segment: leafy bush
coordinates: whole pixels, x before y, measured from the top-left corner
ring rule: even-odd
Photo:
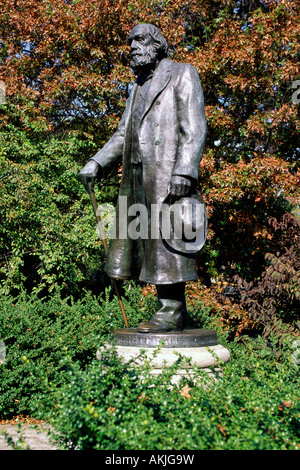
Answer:
[[[217,329],[219,340],[231,351],[231,361],[225,365],[220,364],[223,375],[215,382],[196,366],[190,375],[177,384],[171,384],[173,374],[181,367],[182,359],[180,355],[176,364],[158,376],[152,376],[150,359],[139,366],[133,361],[123,364],[110,343],[113,328],[123,327],[123,320],[116,297],[107,289],[104,295],[98,298],[86,292],[80,301],[71,297],[63,298],[59,290],[54,292],[51,299],[41,299],[36,295],[21,295],[17,298],[1,296],[0,338],[6,345],[6,361],[0,365],[0,415],[7,418],[20,413],[51,422],[55,429],[55,442],[64,449],[167,449],[297,449],[299,402],[298,391],[299,383],[298,364],[293,360],[291,340],[286,339],[279,349],[276,338],[269,335],[268,342],[259,337],[255,340],[243,335],[231,342],[229,331],[224,331],[209,307],[200,300],[193,302],[192,289],[189,293],[189,308],[192,326]],[[135,326],[144,318],[151,316],[157,304],[151,288],[144,290],[132,283],[126,283],[123,288],[123,299],[130,326]],[[102,354],[100,361],[95,359],[96,352],[101,346]]]
[[[209,288],[202,285],[201,282],[192,282],[187,285],[187,292],[192,320],[191,326],[199,324],[203,327],[210,328],[215,330],[226,339],[246,334],[253,335],[257,334],[257,328],[255,322],[249,318],[248,312],[240,306],[236,298],[232,299],[232,295],[223,295],[227,291],[231,294],[236,294],[235,287],[222,282],[218,282]]]
[[[271,334],[276,336],[279,343],[284,342],[285,338],[291,336],[298,337],[300,329],[299,315],[300,309],[300,294],[299,290],[300,280],[300,225],[297,217],[289,213],[285,212],[279,220],[269,217],[268,230],[269,244],[268,249],[264,256],[265,260],[261,275],[249,282],[239,275],[235,275],[233,280],[217,277],[210,287],[206,287],[203,282],[189,283],[187,289],[191,302],[196,303],[200,300],[208,309],[210,314],[206,321],[210,323],[211,327],[227,333],[232,338],[244,334],[254,335],[261,334],[266,338]]]
[[[26,132],[21,132],[11,126],[0,134],[1,147],[0,156],[1,169],[0,174],[0,216],[1,220],[0,241],[0,292],[16,294],[23,290],[37,292],[42,292],[46,295],[57,287],[62,287],[67,295],[79,295],[82,289],[88,285],[90,289],[98,293],[105,284],[103,277],[104,249],[96,233],[96,225],[89,198],[77,176],[84,163],[78,163],[79,155],[83,161],[87,160],[91,152],[95,151],[92,137],[80,132],[69,132],[65,135],[51,136],[40,142],[27,136]],[[113,199],[114,190],[110,186],[98,196],[98,204]]]
[[[265,255],[268,265],[260,278],[249,283],[243,282],[245,289],[241,296],[241,306],[249,311],[249,317],[259,324],[264,336],[268,336],[271,332],[276,333],[276,336],[281,337],[292,334],[297,335],[300,329],[299,315],[300,311],[300,294],[299,290],[300,280],[300,225],[296,218],[287,212],[280,221],[270,217],[269,223],[272,227],[274,234],[274,244],[276,247],[276,253],[269,252]]]
[[[36,294],[30,296],[23,294],[16,299],[9,296],[1,296],[0,301],[1,305],[0,314],[0,339],[5,342],[6,354],[6,360],[0,367],[0,413],[2,417],[15,415],[19,413],[35,415],[40,407],[44,408],[52,405],[52,400],[47,388],[50,382],[58,386],[65,381],[65,369],[61,361],[65,356],[66,351],[75,360],[79,360],[83,368],[95,357],[96,350],[110,334],[113,329],[123,327],[123,319],[117,299],[111,295],[110,288],[99,299],[87,293],[79,300],[75,301],[73,297],[63,298],[59,289],[47,300],[40,299]],[[124,304],[130,325],[136,325],[141,319],[141,315],[145,316],[142,303],[141,288],[135,288],[129,284],[124,292]],[[40,395],[39,403],[35,398]]]
[[[101,359],[93,362],[84,370],[69,357],[68,362],[69,366],[68,381],[55,394],[58,405],[52,421],[58,434],[54,439],[63,449],[150,450],[194,450],[297,449],[299,436],[298,420],[300,410],[298,393],[299,379],[296,367],[287,357],[280,363],[263,341],[255,342],[244,339],[244,344],[236,343],[231,346],[232,359],[230,363],[222,367],[223,376],[214,381],[201,370],[194,368],[195,376],[183,379],[179,384],[171,385],[172,374],[180,367],[181,357],[172,368],[165,369],[160,376],[151,375],[151,361],[146,359],[142,366],[136,366],[134,362],[122,363],[113,348],[104,349]]]

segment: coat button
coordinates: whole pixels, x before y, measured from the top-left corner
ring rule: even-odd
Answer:
[[[160,105],[161,102],[158,100],[158,102],[157,100],[155,104],[157,105]]]
[[[159,139],[158,141],[157,139],[155,142],[155,145],[159,145],[160,143]]]

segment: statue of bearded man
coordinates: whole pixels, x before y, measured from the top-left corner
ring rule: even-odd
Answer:
[[[122,161],[123,171],[119,194],[126,197],[128,205],[139,203],[146,207],[148,216],[147,227],[151,226],[151,207],[159,207],[168,195],[173,202],[183,197],[190,197],[196,190],[199,164],[204,151],[207,129],[204,108],[204,100],[198,73],[192,65],[174,62],[168,59],[168,44],[157,27],[150,24],[139,24],[133,28],[129,36],[131,61],[130,65],[136,77],[126,108],[115,133],[99,152],[91,158],[80,173],[80,178],[87,189],[97,179],[101,180],[110,170]],[[162,236],[152,237],[150,231],[146,230],[146,235],[135,239],[117,236],[110,240],[105,269],[110,278],[125,280],[136,279],[156,286],[160,308],[151,319],[140,324],[137,329],[138,332],[153,333],[183,330],[187,323],[187,316],[185,300],[185,282],[197,279],[195,255],[177,250],[170,246]],[[119,211],[117,206],[116,217],[117,234],[121,228]],[[126,225],[130,224],[132,218],[126,213]]]

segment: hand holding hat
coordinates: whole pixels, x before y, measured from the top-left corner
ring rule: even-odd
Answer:
[[[187,196],[190,193],[192,185],[191,181],[187,177],[179,176],[174,176],[171,178],[170,185],[170,198],[173,202],[177,199],[181,197]]]
[[[159,217],[160,227],[162,237],[171,248],[182,253],[196,253],[202,248],[206,240],[207,232],[207,215],[206,206],[202,197],[196,190],[190,187],[186,194],[178,197],[180,189],[174,185],[173,188],[173,196],[171,190],[161,205]],[[188,189],[181,185],[183,192]]]

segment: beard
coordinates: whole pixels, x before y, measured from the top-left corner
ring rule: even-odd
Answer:
[[[157,60],[157,53],[155,48],[152,44],[142,50],[138,50],[134,52],[131,56],[131,61],[130,66],[133,71],[136,76],[141,72],[149,70],[155,67]]]

